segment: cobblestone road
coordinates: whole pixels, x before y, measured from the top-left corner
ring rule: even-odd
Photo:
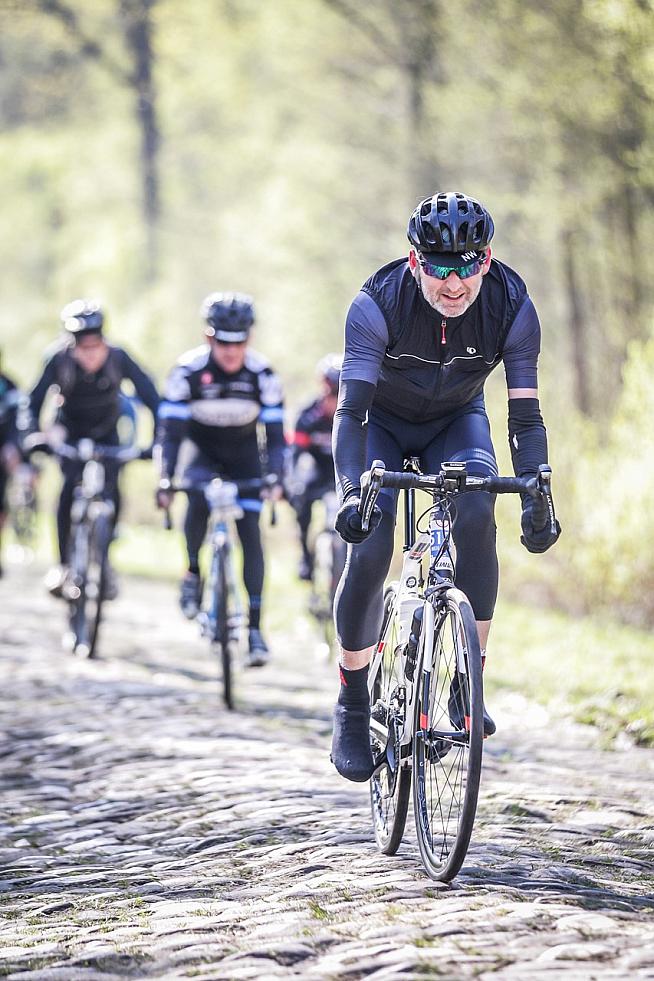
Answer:
[[[511,697],[492,702],[500,732],[486,744],[481,813],[467,865],[453,886],[442,887],[423,876],[411,826],[396,858],[380,857],[371,842],[366,789],[342,782],[327,760],[334,672],[317,654],[311,627],[302,616],[275,640],[275,664],[244,679],[239,712],[227,714],[218,702],[212,662],[193,627],[178,616],[171,586],[128,581],[110,612],[103,639],[103,660],[81,663],[59,650],[62,609],[42,594],[37,580],[15,573],[0,583],[3,731],[0,755],[2,816],[0,830],[0,976],[23,979],[206,978],[455,978],[654,978],[653,751],[601,751],[592,730],[548,717],[543,710]]]

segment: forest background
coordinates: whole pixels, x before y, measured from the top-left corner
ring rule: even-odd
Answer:
[[[498,504],[504,588],[510,595],[535,598],[576,615],[595,611],[645,627],[654,623],[654,425],[653,253],[647,239],[654,216],[654,9],[650,0],[512,0],[447,4],[441,0],[266,0],[0,0],[0,163],[2,175],[0,341],[5,369],[27,387],[38,377],[44,349],[58,336],[60,307],[79,295],[100,296],[107,306],[110,338],[126,346],[161,381],[179,353],[201,342],[200,302],[213,289],[240,289],[254,295],[259,316],[255,344],[284,375],[291,417],[315,389],[314,364],[324,352],[341,349],[344,317],[351,299],[372,270],[406,252],[406,220],[416,202],[438,189],[461,189],[483,201],[496,219],[494,252],[525,278],[543,325],[540,387],[563,537],[547,556],[530,556],[519,547],[516,502]],[[504,379],[500,368],[487,385],[487,401],[502,471],[509,472]]]

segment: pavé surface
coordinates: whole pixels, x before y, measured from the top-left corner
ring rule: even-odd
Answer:
[[[239,712],[222,709],[209,649],[177,611],[173,586],[123,580],[121,597],[109,609],[97,662],[80,662],[60,649],[63,607],[43,594],[38,578],[27,570],[12,570],[0,583],[0,632],[2,731],[0,749],[0,977],[94,981],[133,977],[231,979],[290,977],[387,981],[398,978],[654,978],[654,751],[639,749],[602,750],[595,732],[513,696],[492,701],[499,733],[486,743],[480,810],[468,862],[451,887],[432,882],[422,871],[411,820],[397,857],[379,855],[372,840],[367,788],[342,782],[329,762],[330,712],[336,688],[335,669],[317,649],[315,630],[300,610],[284,635],[274,635],[275,661],[263,670],[239,673]]]

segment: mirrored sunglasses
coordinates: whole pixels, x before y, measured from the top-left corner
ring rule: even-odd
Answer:
[[[423,255],[419,254],[418,259],[421,267],[428,276],[436,278],[440,280],[445,280],[451,272],[455,272],[460,279],[466,279],[478,274],[480,272],[485,260],[485,255],[462,266],[456,267],[446,266],[433,263],[427,260]]]

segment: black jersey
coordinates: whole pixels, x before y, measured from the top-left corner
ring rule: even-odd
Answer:
[[[209,458],[220,456],[223,460],[231,451],[241,450],[244,443],[251,442],[257,446],[257,423],[265,424],[269,472],[280,473],[283,448],[283,395],[280,380],[265,359],[248,348],[243,366],[238,372],[226,373],[214,360],[208,345],[204,345],[183,355],[168,377],[159,411],[159,442],[161,446],[162,475],[173,478],[180,444],[183,438],[191,439]]]
[[[409,421],[419,421],[445,416],[469,403],[482,392],[487,376],[504,360],[509,387],[535,388],[540,340],[540,327],[536,312],[521,278],[505,264],[493,259],[477,298],[462,316],[445,318],[430,306],[419,289],[406,259],[398,259],[383,267],[366,281],[348,313],[342,380],[366,380],[377,386],[373,404]]]
[[[307,405],[302,409],[297,419],[294,431],[291,435],[289,440],[292,450],[294,464],[301,453],[308,453],[314,459],[317,469],[317,480],[325,484],[333,483],[334,471],[332,453],[332,440],[333,414],[325,411],[323,398],[318,398]]]
[[[74,441],[84,438],[91,438],[98,442],[113,438],[122,409],[121,394],[121,384],[124,379],[131,381],[138,397],[156,417],[158,402],[158,395],[152,380],[130,356],[126,351],[119,347],[110,346],[106,360],[100,369],[94,373],[86,372],[72,355],[72,348],[67,346],[57,350],[46,362],[43,373],[30,394],[30,412],[33,426],[38,426],[39,416],[48,390],[54,385],[59,389],[60,403],[56,420],[67,429],[67,438]]]
[[[20,394],[18,389],[13,381],[7,376],[0,372],[0,446],[12,441],[16,440],[16,418]]]

